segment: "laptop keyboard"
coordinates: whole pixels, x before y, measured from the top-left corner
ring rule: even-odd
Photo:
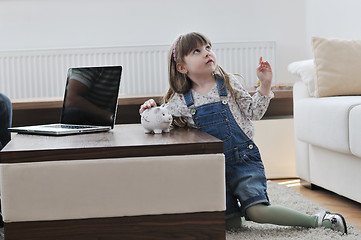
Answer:
[[[60,125],[61,128],[70,129],[82,129],[91,127],[95,127],[94,126],[78,125],[71,125],[64,124]]]
[[[94,126],[80,125],[63,124],[57,124],[55,125],[45,125],[42,127],[54,128],[71,129],[83,129],[93,127],[94,129]]]

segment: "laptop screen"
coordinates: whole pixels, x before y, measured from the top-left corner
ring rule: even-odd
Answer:
[[[96,67],[70,68],[68,71],[67,81],[65,90],[61,120],[61,123],[66,124],[91,125],[114,127],[118,98],[119,88],[121,76],[122,68],[121,66],[106,66],[104,67]]]

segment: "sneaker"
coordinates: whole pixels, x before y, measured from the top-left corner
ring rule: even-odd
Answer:
[[[330,221],[332,230],[341,232],[345,234],[347,234],[347,227],[346,222],[343,216],[339,214],[335,213],[331,213],[327,211],[320,212],[322,213],[317,214],[318,218],[318,227],[324,226],[323,225],[323,221],[327,220]]]

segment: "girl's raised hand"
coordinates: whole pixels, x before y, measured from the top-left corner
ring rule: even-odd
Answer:
[[[150,99],[148,100],[147,100],[144,104],[140,106],[139,112],[141,115],[144,111],[144,110],[157,106],[157,105],[154,99]]]
[[[267,96],[269,95],[271,90],[272,75],[272,70],[270,64],[269,65],[268,61],[262,61],[262,57],[260,57],[259,64],[259,65],[257,68],[257,76],[261,83],[259,91],[261,94],[262,95]]]
[[[259,64],[259,65],[257,68],[257,76],[261,83],[262,84],[263,82],[263,84],[271,86],[272,78],[272,70],[270,65],[268,61],[263,61],[262,57],[260,57]]]

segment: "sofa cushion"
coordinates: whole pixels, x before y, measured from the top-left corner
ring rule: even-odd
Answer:
[[[356,156],[361,158],[361,105],[353,107],[350,112],[349,121],[350,149],[352,153]]]
[[[361,67],[360,69],[361,61],[361,40],[351,40],[329,39],[314,37],[312,40],[312,44],[314,56],[315,70],[315,93],[316,97],[320,97],[342,95],[356,95],[361,94]]]
[[[349,131],[349,113],[352,108],[361,104],[361,96],[340,96],[338,97],[312,98],[301,99],[295,102],[295,109],[294,113],[295,117],[295,131],[298,139],[312,144],[324,148],[339,152],[351,154],[350,150]]]
[[[290,63],[288,66],[288,71],[295,75],[299,76],[307,88],[309,96],[315,97],[315,83],[314,79],[315,71],[314,62],[313,58],[308,60],[298,61]]]

